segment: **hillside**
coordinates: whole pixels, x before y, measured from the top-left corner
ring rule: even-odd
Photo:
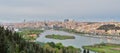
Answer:
[[[71,46],[66,47],[64,46],[60,43],[55,44],[55,43],[52,42],[48,43],[44,43],[42,44],[38,42],[29,42],[27,39],[27,41],[21,37],[22,36],[18,34],[20,33],[13,32],[7,29],[5,31],[4,27],[0,27],[0,53],[80,53],[80,49],[76,48],[75,48]]]

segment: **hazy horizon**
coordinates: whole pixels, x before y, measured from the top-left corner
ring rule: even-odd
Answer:
[[[27,22],[42,21],[64,21],[64,19],[71,19],[78,22],[109,22],[113,21],[116,22],[120,22],[120,21],[119,17],[113,17],[115,18],[111,17],[109,17],[101,16],[103,17],[99,16],[94,17],[80,16],[35,16],[37,17],[30,16],[32,17],[27,16],[23,17],[19,16],[20,17],[15,18],[17,17],[0,17],[1,18],[3,19],[0,19],[0,23],[17,23],[24,22],[24,20]],[[12,18],[12,19],[11,20],[11,18]],[[96,20],[96,18],[97,18],[97,19]]]
[[[119,22],[120,22],[120,0],[8,0],[10,1],[6,0],[0,0],[0,22],[3,23],[20,22],[22,22],[25,18],[27,22],[28,21],[46,21],[44,20],[49,21],[47,20],[54,21],[63,21],[65,19],[74,19],[75,21],[90,22],[108,22],[112,20]]]

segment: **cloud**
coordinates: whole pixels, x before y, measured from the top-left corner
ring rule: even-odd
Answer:
[[[8,0],[10,1],[6,0],[1,0],[0,3],[0,14],[3,15],[55,15],[59,16],[60,15],[64,15],[68,16],[69,15],[89,15],[94,14],[92,15],[97,14],[116,14],[120,13],[120,0]]]
[[[46,14],[50,14],[55,13],[49,9],[43,8],[39,8],[35,7],[37,8],[27,7],[0,7],[0,14],[8,14],[13,15],[11,14],[16,15],[17,13],[17,15],[21,14],[19,15],[37,15],[35,14],[39,15],[42,14],[40,15]]]

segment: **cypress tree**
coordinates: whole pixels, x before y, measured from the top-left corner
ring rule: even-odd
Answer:
[[[84,48],[83,53],[86,53],[86,49],[85,50]]]

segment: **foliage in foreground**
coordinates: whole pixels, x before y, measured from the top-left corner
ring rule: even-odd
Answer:
[[[20,29],[20,30],[19,34],[23,36],[21,37],[27,40],[36,40],[36,38],[38,38],[40,33],[44,32],[42,31],[44,30],[35,29],[31,29],[27,28],[29,29]],[[35,36],[32,36],[33,35]]]
[[[56,44],[56,45],[53,43],[48,43],[43,46],[39,46],[41,45],[35,42],[31,42],[27,41],[20,36],[22,35],[17,34],[19,33],[13,32],[7,29],[5,31],[4,27],[0,27],[0,53],[81,53],[79,52],[80,50],[75,49],[72,47],[65,47],[60,44]]]

